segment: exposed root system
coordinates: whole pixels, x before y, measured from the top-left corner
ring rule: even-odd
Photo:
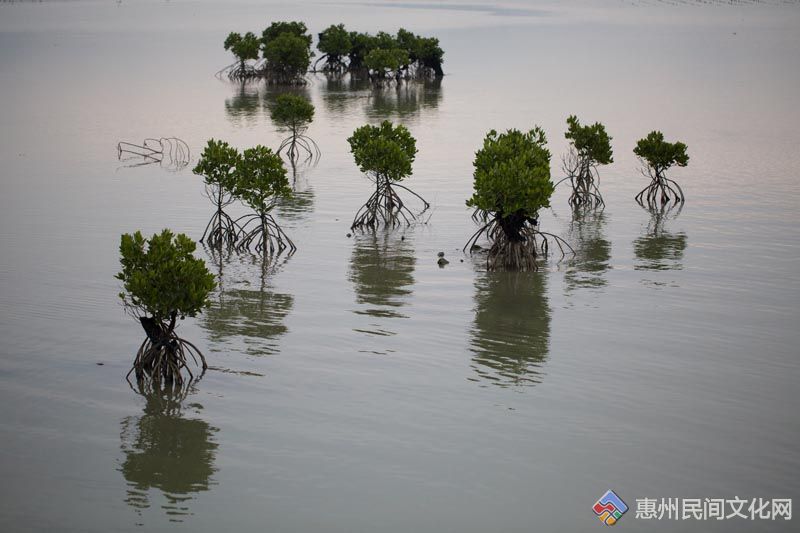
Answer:
[[[536,221],[527,219],[511,228],[504,228],[498,216],[489,219],[490,215],[477,209],[473,214],[473,220],[488,220],[482,227],[471,236],[462,250],[471,253],[475,249],[480,249],[476,246],[478,239],[482,236],[486,236],[492,244],[487,255],[487,270],[526,271],[533,271],[538,269],[538,259],[547,257],[551,251],[551,241],[556,245],[562,259],[568,254],[575,255],[574,249],[562,238],[553,234],[536,230]]]
[[[190,161],[190,151],[186,142],[176,137],[166,138],[145,138],[141,144],[135,144],[124,141],[118,142],[118,160],[131,163],[125,166],[134,167],[155,164],[159,164],[166,169],[175,171],[180,170],[187,166]]]
[[[301,161],[301,157],[304,164],[313,164],[317,162],[321,156],[321,151],[315,141],[309,137],[301,133],[297,133],[292,135],[284,140],[276,151],[277,154],[285,153],[293,165]]]
[[[351,230],[367,228],[373,229],[382,223],[388,226],[395,226],[402,223],[409,224],[429,208],[430,204],[419,195],[404,186],[384,178],[378,177],[375,190],[366,203],[362,205],[356,214],[351,226]],[[395,189],[402,189],[410,193],[423,203],[423,209],[415,215],[406,205]]]
[[[208,368],[205,358],[198,348],[188,341],[177,336],[175,332],[175,324],[176,318],[174,313],[169,323],[162,323],[152,318],[146,317],[140,317],[140,321],[147,335],[137,352],[133,366],[126,376],[126,380],[134,372],[139,386],[151,386],[157,388],[164,386],[181,388],[186,381],[182,371],[187,372],[189,382],[195,378],[188,365],[190,357],[196,366],[201,366],[203,372]]]
[[[666,177],[663,170],[654,170],[649,166],[645,166],[642,170],[642,174],[646,177],[650,178],[650,184],[637,194],[635,198],[638,203],[651,209],[660,209],[670,204],[677,205],[683,204],[685,200],[684,194],[680,186],[673,180]]]
[[[562,168],[567,176],[556,184],[569,180],[572,187],[572,192],[567,202],[575,209],[580,208],[594,209],[604,207],[604,202],[599,190],[600,177],[596,165],[591,164],[589,160],[580,158],[572,146],[569,152],[562,160]]]
[[[239,81],[244,81],[254,79],[261,76],[261,71],[263,68],[263,59],[253,64],[238,61],[227,66],[215,73],[215,76],[219,79],[226,77],[232,80]]]
[[[206,185],[206,196],[216,205],[217,210],[208,223],[200,240],[201,243],[205,243],[214,248],[220,249],[224,246],[230,248],[234,246],[237,240],[240,229],[235,221],[224,211],[224,207],[233,202],[233,198],[232,194],[216,184]]]
[[[278,255],[288,248],[288,255],[294,254],[296,247],[292,241],[269,213],[261,215],[255,214],[245,215],[235,222],[240,228],[236,247],[237,251],[252,250],[265,257],[273,257]]]

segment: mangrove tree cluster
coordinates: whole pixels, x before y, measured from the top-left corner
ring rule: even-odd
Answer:
[[[226,74],[230,79],[243,80],[254,78],[263,78],[269,83],[285,85],[306,84],[305,77],[314,54],[311,48],[312,40],[304,23],[293,21],[291,22],[274,22],[263,31],[260,38],[250,31],[242,35],[235,32],[230,33],[224,41],[224,47],[235,56],[236,62],[221,70],[218,74]]]
[[[216,207],[215,213],[207,225],[201,240],[218,249],[224,245],[241,251],[253,248],[259,254],[269,257],[279,254],[287,248],[292,252],[297,249],[270,213],[280,198],[292,195],[286,169],[280,156],[268,148],[260,145],[240,152],[225,142],[210,139],[193,171],[197,174],[203,176],[206,187],[206,194]],[[254,211],[234,220],[224,210],[236,198]]]
[[[313,69],[333,74],[341,74],[348,72],[357,77],[367,77],[378,85],[412,78],[441,78],[444,74],[442,68],[444,52],[440,46],[437,38],[420,36],[402,28],[394,35],[382,31],[374,35],[360,32],[348,32],[342,24],[330,26],[319,34],[319,41],[317,47],[321,54]]]

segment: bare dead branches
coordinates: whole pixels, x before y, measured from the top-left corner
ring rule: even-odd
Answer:
[[[177,171],[186,167],[190,161],[190,150],[186,142],[176,137],[160,138],[145,138],[141,144],[136,144],[124,141],[119,142],[117,146],[118,152],[118,160],[127,162],[126,167],[134,167],[157,164],[169,171]]]

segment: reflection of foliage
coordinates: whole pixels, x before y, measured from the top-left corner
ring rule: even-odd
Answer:
[[[546,293],[545,274],[532,272],[517,273],[507,272],[488,272],[476,281],[476,307],[474,325],[472,332],[473,368],[477,375],[476,381],[485,381],[502,387],[531,385],[541,382],[539,368],[547,356],[550,330],[550,313]]]
[[[238,337],[247,346],[247,352],[253,355],[273,354],[277,352],[277,340],[288,331],[284,321],[293,306],[294,298],[290,295],[275,292],[269,289],[263,283],[259,291],[239,287],[226,290],[213,299],[202,323],[203,327],[208,330],[211,341],[215,343],[226,343]]]
[[[231,121],[237,122],[243,119],[248,119],[256,116],[262,108],[258,86],[249,85],[243,81],[237,87],[236,93],[225,101],[225,110],[226,114]]]
[[[371,83],[367,80],[359,80],[350,76],[345,77],[334,77],[318,78],[318,80],[324,80],[325,85],[322,91],[322,99],[325,106],[330,113],[345,114],[360,101],[367,98],[370,93]]]
[[[633,245],[637,263],[633,266],[637,270],[679,270],[683,268],[681,263],[687,244],[687,235],[681,232],[674,234],[664,230],[664,224],[667,219],[666,213],[654,213],[645,234],[635,240]]]
[[[416,261],[413,249],[408,241],[393,238],[387,233],[361,235],[356,242],[351,256],[349,278],[354,285],[357,304],[371,306],[362,313],[378,317],[400,317],[404,316],[394,310],[406,304],[405,297],[410,294],[414,279],[413,274]]]
[[[404,84],[396,87],[378,88],[371,92],[368,101],[367,115],[372,118],[381,118],[395,116],[403,118],[414,116],[424,109],[433,109],[437,108],[442,98],[441,79],[437,79],[411,84]]]
[[[143,414],[138,417],[127,417],[121,421],[121,447],[124,457],[120,469],[128,484],[128,495],[126,503],[139,511],[150,507],[150,490],[159,489],[167,501],[162,507],[171,520],[178,520],[180,515],[190,514],[188,503],[192,498],[192,494],[208,490],[213,483],[212,476],[216,471],[214,463],[217,446],[213,436],[219,429],[210,426],[203,420],[184,417],[182,413],[182,398],[178,395],[156,393],[145,394],[146,404]]]
[[[569,288],[586,287],[601,287],[607,284],[604,274],[609,268],[611,244],[605,237],[603,230],[605,223],[605,216],[602,211],[598,212],[582,210],[575,210],[569,233],[570,241],[576,245],[576,255],[571,267],[565,274],[565,279]]]

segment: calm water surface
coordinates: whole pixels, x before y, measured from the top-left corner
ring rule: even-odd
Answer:
[[[800,6],[795,2],[517,2],[499,6],[452,3],[281,3],[169,1],[0,3],[0,340],[0,522],[4,531],[359,531],[597,531],[591,504],[611,487],[633,507],[637,498],[800,498],[798,383],[800,376],[800,215]],[[212,74],[231,61],[220,44],[229,30],[256,31],[279,19],[303,19],[314,33],[338,21],[363,31],[407,29],[439,36],[446,53],[444,82],[377,91],[315,77],[304,91],[318,109],[309,133],[324,150],[321,162],[296,176],[297,200],[276,213],[299,249],[292,258],[267,269],[254,257],[199,254],[221,278],[209,311],[181,325],[182,334],[204,348],[213,368],[184,398],[143,397],[123,380],[143,334],[116,302],[119,234],[172,228],[198,239],[212,210],[197,176],[153,166],[127,167],[116,159],[116,141],[175,135],[187,141],[196,157],[208,137],[222,138],[240,147],[281,142],[267,114],[273,90],[218,81]],[[560,189],[541,224],[575,245],[578,257],[531,274],[490,274],[460,250],[475,227],[463,202],[470,195],[472,158],[487,130],[542,125],[549,137],[557,177],[567,114],[604,122],[613,138],[616,162],[601,170],[606,210],[574,218]],[[433,203],[426,224],[346,238],[351,217],[370,190],[350,158],[345,138],[359,125],[386,118],[406,123],[418,141],[419,153],[409,185]],[[688,203],[678,217],[653,217],[632,200],[645,183],[631,150],[637,139],[656,128],[689,144],[690,166],[672,173],[687,193]],[[790,531],[794,522],[659,522],[652,527],[666,531]],[[641,526],[630,512],[618,527],[632,532]],[[435,264],[438,250],[451,260],[444,270]]]

